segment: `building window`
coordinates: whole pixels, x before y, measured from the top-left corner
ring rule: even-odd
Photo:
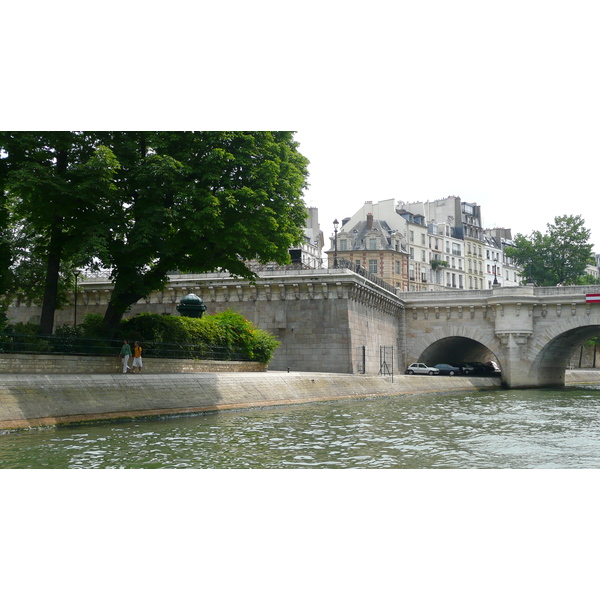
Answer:
[[[410,249],[410,259],[413,260],[414,260],[414,249],[412,246]]]
[[[426,245],[426,237],[424,233],[422,233],[421,236],[422,241],[421,243],[423,246]]]
[[[400,274],[400,261],[395,261],[395,272],[396,274]]]
[[[373,274],[377,274],[377,259],[370,259],[369,262],[369,273]]]
[[[342,251],[347,251],[347,241],[346,239],[342,239],[340,240],[339,241],[339,250]]]
[[[370,238],[369,241],[369,250],[376,250],[377,248],[377,239],[375,238]]]
[[[409,234],[409,236],[410,242],[414,242],[414,231],[411,230]]]
[[[361,266],[361,261],[360,259],[356,259],[355,264],[357,268],[360,268]]]

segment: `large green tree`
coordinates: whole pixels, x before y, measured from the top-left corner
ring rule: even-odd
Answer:
[[[572,284],[583,274],[592,252],[592,245],[589,241],[591,231],[586,228],[583,218],[579,215],[563,216],[555,217],[554,222],[547,225],[547,230],[545,234],[534,230],[529,236],[517,234],[514,239],[515,247],[507,248],[507,254],[513,257],[522,270],[522,275],[527,279],[541,286],[553,286],[559,284]]]
[[[114,188],[116,162],[109,149],[100,146],[96,137],[84,132],[0,132],[0,171],[3,175],[3,197],[9,198],[12,222],[23,230],[33,232],[27,249],[33,264],[42,260],[44,265],[44,288],[40,329],[43,334],[52,333],[55,311],[58,304],[59,284],[65,264],[84,263],[97,251],[96,242],[105,236],[100,236],[106,213],[105,204]],[[25,267],[21,260],[18,267]]]
[[[20,267],[38,273],[41,259],[45,268],[41,331],[51,333],[62,273],[68,280],[69,270],[93,262],[109,269],[115,286],[103,321],[108,332],[114,331],[122,316],[131,304],[166,285],[170,271],[207,272],[221,269],[252,280],[256,275],[245,266],[245,260],[289,262],[288,248],[301,242],[306,215],[303,194],[306,184],[308,160],[300,153],[292,132],[0,132],[1,171],[7,175],[4,188],[13,201],[13,221],[17,233],[31,231],[26,244],[20,244]]]
[[[108,132],[98,135],[101,142],[112,150],[120,166],[117,180],[119,202],[111,205],[110,223],[100,256],[103,265],[111,270],[114,288],[104,319],[104,324],[108,332],[114,331],[125,311],[135,302],[167,284],[169,271],[206,272],[222,270],[250,279],[256,275],[243,264],[247,260],[289,262],[288,248],[301,242],[306,213],[303,194],[306,184],[308,160],[299,152],[292,132]]]

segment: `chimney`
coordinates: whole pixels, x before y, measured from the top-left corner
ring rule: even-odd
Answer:
[[[367,230],[371,230],[373,225],[373,217],[372,213],[368,213],[367,216]]]

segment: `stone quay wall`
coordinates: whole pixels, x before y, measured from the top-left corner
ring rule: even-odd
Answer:
[[[117,374],[88,374],[84,375],[52,374],[4,374],[0,379],[0,430],[6,431],[42,427],[178,415],[291,405],[305,403],[375,397],[397,397],[399,402],[409,395],[437,393],[462,393],[500,389],[500,378],[407,376],[387,377],[323,373],[265,372],[261,373],[221,373],[153,374],[137,376]],[[600,385],[600,370],[567,371],[566,385]]]
[[[380,346],[393,347],[396,362],[394,372],[403,372],[405,366],[399,361],[403,355],[404,320],[404,304],[397,296],[348,269],[309,270],[261,272],[255,285],[222,273],[171,276],[169,285],[164,291],[154,292],[131,307],[126,317],[146,312],[178,316],[177,303],[187,294],[194,293],[202,298],[209,314],[231,309],[243,315],[258,327],[274,335],[281,343],[269,365],[270,369],[317,372],[378,374],[380,367]],[[104,314],[113,287],[109,280],[89,279],[80,282],[77,300],[77,319],[78,323],[89,313]],[[41,307],[15,304],[8,309],[8,316],[11,321],[39,322]],[[55,313],[55,325],[74,324],[74,303]],[[362,366],[363,345],[365,362]]]
[[[52,374],[44,375],[3,375],[0,379],[0,430],[9,430],[145,418],[184,414],[199,414],[210,412],[290,405],[315,402],[382,396],[396,397],[426,393],[469,392],[484,389],[499,389],[499,378],[433,377],[406,376],[391,377],[316,373],[267,372],[263,373],[218,373],[129,375],[105,374],[67,375]]]

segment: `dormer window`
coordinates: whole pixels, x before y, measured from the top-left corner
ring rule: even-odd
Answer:
[[[375,238],[369,238],[369,250],[376,250],[377,248],[377,239]]]

